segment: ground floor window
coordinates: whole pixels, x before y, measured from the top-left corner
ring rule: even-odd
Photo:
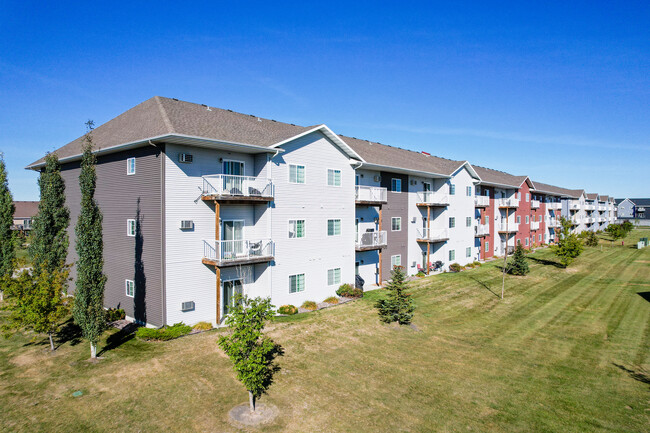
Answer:
[[[391,256],[391,267],[400,266],[401,266],[401,255],[393,255],[395,256]]]
[[[489,252],[489,241],[486,241],[485,244],[485,251],[486,253]]]
[[[340,285],[341,277],[341,268],[335,268],[333,269],[329,269],[328,272],[327,281],[329,286],[336,285]]]
[[[290,293],[295,293],[300,292],[305,290],[305,274],[297,274],[295,275],[290,275],[289,277],[290,289]]]
[[[466,257],[471,257],[471,247],[467,247],[466,250]]]
[[[130,297],[134,297],[135,286],[135,282],[132,280],[126,280],[125,284],[126,288],[126,296]]]
[[[455,250],[450,250],[449,253],[449,259],[450,261],[455,260]]]

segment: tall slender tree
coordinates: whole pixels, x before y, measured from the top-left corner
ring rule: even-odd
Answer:
[[[60,171],[60,165],[56,153],[49,153],[45,159],[45,166],[41,171],[38,182],[40,191],[40,199],[38,212],[33,221],[32,240],[28,251],[33,265],[33,269],[36,274],[40,274],[44,268],[50,273],[57,272],[63,272],[68,250],[69,242],[67,230],[70,222],[69,211],[65,205],[65,184]]]
[[[76,236],[76,248],[78,259],[76,264],[77,272],[75,298],[73,309],[73,315],[75,322],[80,326],[83,336],[90,342],[91,358],[97,358],[97,344],[105,326],[105,314],[103,306],[106,277],[103,273],[103,251],[102,214],[94,197],[96,186],[96,159],[93,153],[92,131],[93,123],[89,120],[86,133],[79,179],[81,194],[81,209],[75,230]]]
[[[11,227],[13,223],[13,216],[15,209],[12,196],[8,186],[8,181],[6,168],[3,155],[0,152],[0,302],[3,298],[4,288],[13,274],[15,262],[14,236]]]

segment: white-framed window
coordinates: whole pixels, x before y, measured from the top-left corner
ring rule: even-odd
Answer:
[[[538,237],[538,242],[542,242],[542,234],[539,234]]]
[[[472,253],[472,249],[471,247],[467,247],[466,250],[466,257],[471,257]]]
[[[401,231],[401,217],[392,217],[391,220],[391,230],[394,231]]]
[[[301,292],[305,290],[305,273],[301,274],[289,275],[289,292],[294,293]]]
[[[393,268],[396,266],[401,266],[401,255],[394,255],[392,256],[391,257],[391,268]]]
[[[470,217],[466,217],[466,227],[471,227],[472,225],[472,218]]]
[[[450,184],[449,191],[450,191],[450,195],[455,195],[455,184],[451,183],[453,184]]]
[[[455,226],[455,217],[449,217],[449,228],[454,228]]]
[[[525,217],[526,224],[529,224],[529,216],[528,215],[526,216]]]
[[[517,201],[521,201],[521,192],[518,192],[517,191],[516,196]]]
[[[125,280],[125,286],[126,296],[129,297],[133,298],[134,297],[135,287],[135,282],[132,280]]]
[[[466,196],[471,196],[472,194],[472,188],[471,186],[467,186],[466,189]]]
[[[297,184],[306,184],[306,170],[304,165],[289,164],[289,182]]]
[[[529,202],[530,200],[530,193],[526,193],[526,202]]]
[[[296,220],[289,220],[288,227],[288,234],[289,238],[301,238],[305,237],[305,219],[298,219]]]
[[[341,220],[339,219],[328,219],[327,224],[327,235],[330,236],[339,236],[341,233]]]
[[[132,158],[127,158],[127,175],[132,175],[136,174],[136,158],[134,157],[130,157]]]
[[[341,170],[335,169],[328,169],[327,172],[327,185],[330,186],[340,187],[341,185]]]
[[[391,183],[391,191],[394,192],[401,192],[402,188],[401,179],[396,178],[392,178]]]
[[[127,219],[127,236],[131,237],[135,237],[136,235],[136,220],[134,219]]]
[[[327,284],[330,286],[336,285],[340,285],[341,283],[341,268],[333,268],[335,269],[330,269],[328,270],[327,279]]]
[[[455,260],[455,250],[450,250],[449,253],[449,259],[450,261]]]
[[[525,238],[525,246],[529,246],[529,239],[527,238]]]
[[[520,224],[521,222],[521,216],[517,216],[516,219],[517,224]]]
[[[486,190],[488,189],[484,190],[484,194],[486,197],[490,197],[490,190]]]
[[[489,252],[489,241],[486,241],[485,244],[485,251],[486,253]]]

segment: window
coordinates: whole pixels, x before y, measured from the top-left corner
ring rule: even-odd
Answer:
[[[488,224],[489,222],[489,217],[486,213],[484,216],[484,224]]]
[[[391,230],[394,231],[401,231],[401,217],[392,217],[391,220]]]
[[[455,217],[450,217],[449,220],[449,228],[454,228],[455,226]]]
[[[328,222],[327,231],[327,235],[330,236],[339,236],[341,233],[341,220],[339,219],[329,219]]]
[[[540,233],[538,236],[538,242],[542,242],[542,236]]]
[[[290,275],[289,277],[290,293],[295,293],[300,292],[305,290],[305,274],[299,274],[295,275]]]
[[[526,222],[526,224],[529,224],[529,218],[528,214],[525,218]]]
[[[455,195],[455,184],[450,184],[450,195]]]
[[[486,241],[485,244],[485,251],[486,253],[489,252],[489,241]]]
[[[450,250],[449,253],[449,259],[450,261],[455,260],[455,250]]]
[[[517,201],[521,201],[521,194],[522,193],[518,192],[517,191],[516,196]]]
[[[521,223],[521,216],[517,216],[516,219],[517,224]]]
[[[526,202],[529,202],[530,200],[530,194],[528,193],[526,193]]]
[[[135,237],[136,233],[136,220],[134,219],[127,219],[127,236],[134,237]]]
[[[127,159],[127,175],[134,175],[136,172],[136,159],[133,157]]]
[[[299,165],[289,164],[289,182],[299,184],[305,184],[305,166]]]
[[[333,186],[340,187],[341,185],[341,170],[332,169],[328,169],[327,172],[327,185],[329,186]]]
[[[466,227],[471,227],[472,225],[472,218],[470,217],[466,217]]]
[[[301,238],[305,237],[305,220],[289,220],[289,228],[288,230],[289,234],[289,238]]]
[[[485,190],[484,193],[484,194],[486,197],[490,197],[490,192],[489,190]]]
[[[467,247],[466,250],[466,257],[471,257],[472,251],[471,252],[472,248],[471,247]]]
[[[529,239],[527,238],[525,238],[525,246],[528,246],[529,244]]]
[[[401,255],[393,255],[395,256],[391,256],[391,267],[400,266],[401,266]]]
[[[466,189],[466,194],[467,196],[471,196],[472,194],[472,188],[471,186],[467,186]]]
[[[340,285],[341,279],[341,270],[340,268],[336,268],[334,269],[330,269],[328,270],[327,279],[327,283],[329,286],[336,285]]]
[[[391,185],[391,191],[394,192],[401,192],[402,187],[401,186],[401,179],[396,178],[392,178]]]
[[[135,282],[132,280],[125,280],[126,296],[129,297],[134,297],[135,287]]]

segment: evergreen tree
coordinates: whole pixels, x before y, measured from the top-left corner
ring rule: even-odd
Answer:
[[[60,172],[60,165],[56,154],[50,152],[45,159],[45,166],[41,171],[38,182],[40,190],[39,210],[33,221],[32,240],[28,250],[33,266],[34,272],[39,273],[45,268],[51,273],[55,271],[62,272],[67,256],[69,242],[67,230],[69,225],[69,211],[65,205],[65,184]]]
[[[529,267],[527,262],[525,256],[524,248],[519,244],[516,248],[511,261],[508,267],[508,273],[521,276],[526,275],[529,271]]]
[[[232,331],[231,335],[219,337],[218,344],[231,359],[238,378],[249,392],[249,401],[251,413],[255,411],[256,400],[271,386],[274,373],[279,369],[274,363],[275,358],[282,353],[282,348],[262,333],[266,321],[273,317],[273,308],[269,298],[264,299],[258,298],[250,299],[245,296],[236,295],[234,305],[230,309],[225,321]]]
[[[106,277],[103,273],[103,255],[102,214],[94,197],[96,186],[95,156],[92,152],[93,148],[92,137],[92,122],[88,121],[88,131],[85,138],[79,181],[81,193],[81,209],[75,230],[76,236],[76,249],[78,257],[76,266],[77,270],[75,297],[73,312],[74,321],[81,328],[83,336],[90,342],[91,352],[91,358],[96,358],[98,341],[105,327],[105,314],[103,306]]]
[[[11,229],[13,222],[13,216],[15,209],[12,196],[8,186],[8,181],[6,168],[3,156],[4,155],[0,154],[0,302],[3,298],[3,289],[8,283],[13,274],[15,262],[15,254],[14,235]]]
[[[388,291],[388,295],[387,299],[381,299],[377,301],[375,305],[378,310],[380,320],[386,323],[398,322],[401,325],[410,324],[412,320],[413,314],[415,307],[409,294],[405,293],[407,286],[405,281],[406,277],[402,266],[395,266],[392,271],[391,278],[386,287]]]
[[[597,246],[598,244],[598,239],[597,235],[593,232],[589,232],[585,239],[585,245],[591,247]]]
[[[560,260],[561,264],[566,267],[583,252],[584,246],[578,237],[573,233],[571,233],[571,222],[562,217],[561,219],[562,231],[560,235],[560,238],[556,245],[552,247],[555,254]]]

